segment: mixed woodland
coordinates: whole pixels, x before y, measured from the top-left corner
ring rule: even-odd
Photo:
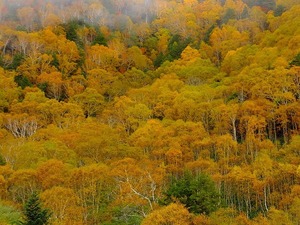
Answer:
[[[35,203],[37,215],[54,225],[138,225],[300,225],[300,0],[41,0],[0,0],[0,224],[28,224],[28,205]]]

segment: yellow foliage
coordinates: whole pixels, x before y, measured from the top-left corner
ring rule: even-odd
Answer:
[[[169,205],[155,210],[151,213],[142,221],[142,225],[161,225],[165,224],[178,225],[192,225],[192,216],[184,206],[177,203],[172,203]]]

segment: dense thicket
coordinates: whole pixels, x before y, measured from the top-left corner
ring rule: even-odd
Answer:
[[[300,4],[299,0],[244,1],[240,0],[177,0],[53,1],[12,1],[0,0],[0,213],[0,223],[8,224],[21,219],[22,207],[33,193],[38,193],[43,206],[51,211],[50,224],[216,224],[299,224],[300,220],[300,150]],[[213,201],[202,201],[206,194],[213,194]],[[202,191],[200,187],[210,187]]]

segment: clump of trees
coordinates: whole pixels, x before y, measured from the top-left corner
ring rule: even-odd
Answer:
[[[204,174],[200,174],[195,176],[189,172],[185,172],[182,177],[178,178],[173,178],[169,187],[165,193],[165,197],[163,200],[163,204],[169,204],[174,201],[175,202],[179,201],[182,204],[191,212],[195,214],[205,214],[207,215],[217,210],[217,208],[221,205],[219,193],[217,191],[214,183],[210,178],[210,177]]]
[[[0,1],[0,223],[9,224],[20,221],[23,213],[24,223],[29,223],[27,213],[34,215],[41,223],[66,224],[219,224],[299,224],[299,198],[300,99],[299,84],[299,4],[296,0],[257,1],[235,0],[176,1],[171,0],[133,1],[129,4],[125,1],[18,1]],[[29,203],[37,208],[30,211]],[[38,198],[31,193],[39,193]]]

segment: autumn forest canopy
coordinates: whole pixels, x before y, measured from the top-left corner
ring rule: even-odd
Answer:
[[[0,0],[0,224],[55,225],[165,225],[300,225],[300,0]]]

